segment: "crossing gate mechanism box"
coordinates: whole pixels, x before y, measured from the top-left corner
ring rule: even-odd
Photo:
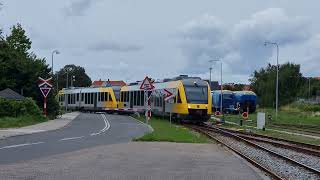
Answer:
[[[258,112],[257,115],[257,129],[263,129],[265,126],[265,113]]]

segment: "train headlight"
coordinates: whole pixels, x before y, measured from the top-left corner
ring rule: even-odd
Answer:
[[[191,105],[188,105],[188,108],[191,108]]]

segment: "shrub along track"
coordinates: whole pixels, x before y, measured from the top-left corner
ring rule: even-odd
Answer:
[[[317,149],[305,148],[301,145],[297,149],[298,145],[290,145],[287,141],[286,143],[267,140],[261,138],[256,138],[253,136],[248,136],[239,134],[215,127],[206,125],[201,126],[189,125],[185,125],[185,126],[200,132],[221,143],[229,148],[256,166],[268,173],[272,177],[276,179],[320,179],[320,154]]]

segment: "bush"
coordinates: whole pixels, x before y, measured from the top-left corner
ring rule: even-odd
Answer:
[[[19,101],[13,100],[9,100],[2,98],[0,98],[0,117],[15,117],[27,115],[39,116],[43,115],[41,111],[34,101],[30,98],[26,98],[23,100]]]

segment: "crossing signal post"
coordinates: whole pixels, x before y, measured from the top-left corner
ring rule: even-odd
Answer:
[[[44,115],[47,116],[47,97],[50,92],[50,91],[52,88],[52,82],[51,84],[52,77],[48,78],[49,79],[44,79],[40,77],[39,78],[38,87],[39,87],[42,94],[44,98],[44,105],[43,112],[44,110]]]
[[[144,96],[145,112],[146,121],[147,125],[149,120],[150,120],[151,116],[151,102],[150,98],[152,93],[148,93],[151,92],[155,88],[152,83],[148,77],[149,76],[146,76],[142,83],[140,87],[141,90],[144,90]]]

